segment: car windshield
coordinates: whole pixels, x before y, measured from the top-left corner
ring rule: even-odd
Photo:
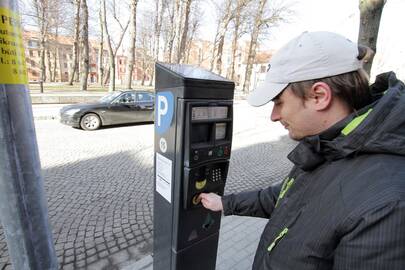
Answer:
[[[100,102],[110,102],[115,99],[115,98],[121,94],[121,92],[115,92],[111,93],[103,97],[98,101]]]

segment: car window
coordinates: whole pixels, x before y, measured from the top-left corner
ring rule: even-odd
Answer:
[[[153,101],[153,95],[152,95],[148,93],[137,93],[137,101],[144,102],[149,102]]]
[[[127,104],[130,103],[134,103],[136,99],[134,98],[136,98],[134,93],[125,93],[119,97],[119,103],[123,103]]]
[[[99,101],[100,102],[110,102],[115,99],[115,98],[121,94],[120,92],[114,92],[112,93],[111,93],[107,95],[102,97]]]

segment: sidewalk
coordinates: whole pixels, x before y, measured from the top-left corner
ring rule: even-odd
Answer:
[[[259,239],[267,220],[263,219],[247,217],[229,216],[227,217],[222,217],[217,256],[216,270],[247,270],[251,269],[254,256]],[[48,120],[52,119],[57,120],[60,108],[68,104],[33,104],[33,114],[35,120]],[[123,262],[120,266],[120,270],[153,270],[153,255],[150,254],[137,261],[129,261]],[[240,106],[247,106],[246,102],[238,98],[234,100],[234,104]]]
[[[222,217],[217,257],[216,270],[247,270],[251,269],[257,245],[258,245],[260,236],[267,221],[266,219],[232,216],[225,217]],[[140,260],[120,269],[123,270],[153,270],[153,257],[149,255]]]

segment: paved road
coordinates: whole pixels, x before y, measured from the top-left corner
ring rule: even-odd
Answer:
[[[138,260],[151,252],[153,227],[152,221],[153,195],[153,125],[137,125],[105,128],[91,133],[61,125],[56,120],[39,120],[35,122],[46,191],[48,199],[49,212],[60,269],[123,269],[129,262]],[[225,193],[265,186],[282,178],[292,165],[284,158],[294,144],[287,138],[286,133],[278,124],[271,123],[269,119],[270,107],[253,109],[244,102],[239,102],[235,106],[234,137],[230,170]],[[0,227],[0,270],[10,269],[4,235]]]

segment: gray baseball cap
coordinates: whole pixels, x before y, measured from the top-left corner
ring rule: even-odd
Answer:
[[[248,97],[248,103],[253,106],[261,106],[266,104],[277,96],[287,87],[289,83],[302,81],[322,78],[341,74],[357,70],[362,67],[362,61],[357,58],[358,54],[358,45],[346,38],[336,33],[320,31],[321,32],[305,32],[290,41],[275,53],[270,60],[267,73],[265,79]]]

